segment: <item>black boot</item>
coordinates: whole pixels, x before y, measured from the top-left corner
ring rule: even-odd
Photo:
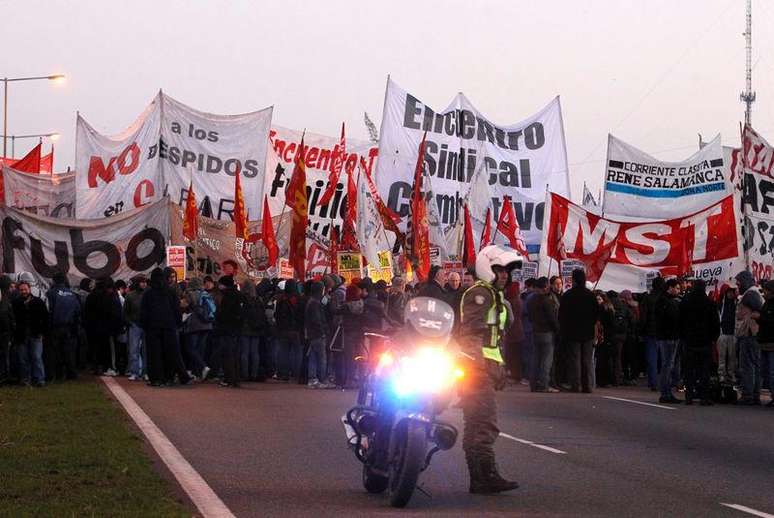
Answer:
[[[477,494],[493,494],[512,490],[519,487],[517,482],[504,479],[499,473],[493,458],[480,458],[477,463],[478,475],[481,477],[477,479],[471,478],[470,492]]]

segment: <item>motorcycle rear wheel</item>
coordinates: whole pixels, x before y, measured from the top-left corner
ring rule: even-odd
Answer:
[[[362,474],[363,478],[363,485],[367,492],[374,494],[378,494],[382,493],[387,489],[389,481],[388,477],[374,473],[367,465],[364,465]]]
[[[409,420],[402,429],[395,458],[393,467],[390,471],[390,504],[394,507],[402,508],[407,505],[413,494],[421,471],[424,466],[427,444],[426,430],[423,424]]]

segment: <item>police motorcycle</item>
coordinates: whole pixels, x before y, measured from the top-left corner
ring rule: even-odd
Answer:
[[[405,309],[405,329],[392,337],[367,334],[364,354],[359,359],[365,367],[357,402],[342,418],[350,447],[363,466],[362,478],[365,489],[371,493],[388,492],[391,506],[404,508],[412,497],[420,475],[429,465],[432,458],[438,451],[451,449],[456,443],[458,432],[454,426],[437,418],[449,405],[456,385],[465,374],[456,361],[458,356],[450,350],[449,340],[454,320],[454,312],[447,303],[430,297],[417,297],[409,301]]]

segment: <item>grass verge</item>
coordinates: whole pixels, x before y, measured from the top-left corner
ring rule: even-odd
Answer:
[[[128,421],[121,409],[111,401],[95,379],[88,378],[73,382],[53,384],[44,388],[0,387],[0,516],[113,517],[184,517],[193,514],[174,495],[168,483],[154,469],[139,432],[129,428]]]

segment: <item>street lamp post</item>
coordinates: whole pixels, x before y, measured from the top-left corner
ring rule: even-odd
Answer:
[[[42,138],[49,138],[53,141],[57,141],[60,135],[58,132],[52,132],[50,133],[41,134],[19,135],[2,135],[3,138],[10,138],[12,145],[12,157],[10,158],[15,158],[15,139],[38,138],[42,144]]]
[[[25,81],[40,80],[49,80],[57,82],[62,82],[66,77],[62,74],[56,74],[52,75],[44,76],[24,77],[12,78],[5,77],[3,78],[4,92],[4,109],[3,132],[3,157],[7,156],[7,133],[8,105],[8,83],[11,82]]]

